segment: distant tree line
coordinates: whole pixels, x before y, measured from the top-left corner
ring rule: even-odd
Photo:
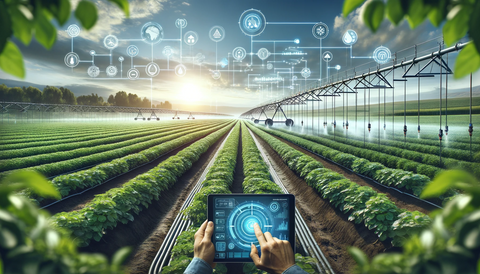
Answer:
[[[51,86],[46,86],[42,91],[34,87],[14,87],[10,88],[3,84],[0,87],[0,101],[17,102],[45,103],[52,104],[86,105],[99,106],[114,106],[141,107],[150,108],[151,105],[150,100],[145,97],[142,99],[138,95],[121,91],[109,96],[107,101],[105,102],[103,98],[97,94],[83,95],[76,97],[73,92],[66,88],[62,87],[59,88]],[[152,107],[157,108],[172,109],[172,105],[167,100],[157,105],[152,105]]]

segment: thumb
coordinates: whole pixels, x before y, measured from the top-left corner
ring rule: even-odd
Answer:
[[[258,251],[255,245],[254,246],[252,242],[251,247],[251,251],[250,256],[252,259],[255,265],[259,265],[260,263],[260,259],[258,253]]]

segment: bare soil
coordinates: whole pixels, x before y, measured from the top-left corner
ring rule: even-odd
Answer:
[[[382,252],[391,247],[386,243],[380,242],[375,234],[362,225],[357,225],[352,222],[348,221],[348,216],[335,208],[327,201],[321,198],[318,193],[292,171],[288,167],[277,153],[265,142],[257,136],[257,138],[278,175],[289,192],[295,195],[296,199],[296,206],[300,212],[315,239],[331,265],[335,273],[352,273],[355,265],[355,263],[348,253],[347,248],[352,245],[359,248],[367,254],[367,256],[372,257],[377,254]]]

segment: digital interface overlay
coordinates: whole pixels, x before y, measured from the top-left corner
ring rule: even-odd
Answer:
[[[258,251],[260,252],[259,244],[254,231],[254,224],[258,223],[263,232],[270,232],[272,236],[282,240],[294,240],[294,196],[289,194],[285,195],[210,195],[208,199],[208,219],[214,222],[215,226],[212,241],[215,247],[215,261],[222,262],[232,261],[237,262],[247,262],[251,261],[250,254],[252,243],[257,246]]]

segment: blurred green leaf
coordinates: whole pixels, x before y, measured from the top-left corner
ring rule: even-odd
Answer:
[[[363,13],[363,20],[365,24],[368,27],[374,32],[376,32],[376,31],[382,22],[384,18],[385,9],[385,5],[383,1],[377,0],[372,0],[374,1],[367,2],[365,5]]]
[[[480,54],[480,28],[479,30],[480,24],[480,1],[476,1],[474,8],[471,15],[470,14],[469,31],[469,35],[472,39],[475,45],[477,52],[479,52]]]
[[[419,25],[423,22],[430,11],[432,7],[424,5],[423,0],[411,0],[407,14],[407,19],[411,28],[413,29]]]
[[[466,7],[462,7],[452,19],[448,20],[445,24],[443,28],[443,32],[445,43],[449,46],[453,44],[466,35],[468,28],[468,24],[471,11]]]
[[[20,172],[15,172],[6,177],[5,180],[7,183],[12,184],[18,183],[22,185],[26,188],[30,188],[34,192],[43,197],[50,197],[60,199],[61,197],[57,189],[53,185],[52,183],[48,181],[45,177],[36,172],[32,171],[18,171]]]
[[[26,18],[26,16],[15,6],[10,7],[10,12],[12,16],[13,29],[13,33],[23,44],[28,45],[30,42],[32,38],[32,22]]]
[[[10,15],[8,12],[5,4],[4,1],[0,1],[0,50],[0,54],[2,53],[4,49],[8,39],[12,34],[12,24]]]
[[[56,5],[55,10],[52,11],[59,24],[62,25],[66,23],[70,16],[71,12],[71,5],[69,0],[59,0],[59,6],[57,6]]]
[[[46,15],[42,11],[38,11],[35,18],[35,36],[39,43],[43,45],[45,48],[50,49],[53,45],[55,43],[56,37],[56,29],[51,22],[47,19]]]
[[[360,267],[362,268],[368,265],[368,259],[364,252],[359,249],[355,247],[349,247],[348,250],[349,253]]]
[[[7,43],[3,51],[0,55],[0,68],[6,72],[20,78],[25,78],[25,71],[24,64],[21,52],[15,44],[11,41],[7,41]]]
[[[112,261],[112,265],[121,266],[122,264],[127,258],[130,254],[132,250],[132,248],[130,247],[124,247],[117,251],[113,256]]]
[[[129,5],[128,0],[109,0],[109,1],[117,4],[124,12],[127,18],[128,16],[129,18]]]
[[[441,22],[445,19],[447,11],[447,0],[439,0],[437,6],[433,8],[431,8],[433,9],[429,12],[428,17],[431,23],[436,27],[440,26]]]
[[[458,79],[468,75],[474,72],[480,68],[480,55],[473,43],[470,43],[463,48],[458,55],[455,65],[454,78]]]
[[[363,2],[365,2],[365,0],[346,0],[344,1],[343,10],[343,16],[346,17],[347,17],[349,13],[350,13],[355,9],[361,5],[362,5]]]
[[[445,193],[449,189],[454,187],[458,187],[459,183],[465,183],[469,185],[475,185],[477,184],[476,180],[473,176],[466,172],[458,170],[449,170],[441,173],[432,180],[425,188],[422,193],[421,198],[430,198],[437,197]]]
[[[405,13],[402,7],[401,1],[399,0],[388,0],[387,4],[386,5],[386,13],[387,17],[394,25],[398,25],[399,21],[400,23],[404,17]]]
[[[81,23],[84,28],[88,30],[92,28],[95,24],[97,20],[98,15],[97,14],[97,10],[94,4],[91,2],[84,0],[78,4],[78,5],[75,12],[75,16]]]

